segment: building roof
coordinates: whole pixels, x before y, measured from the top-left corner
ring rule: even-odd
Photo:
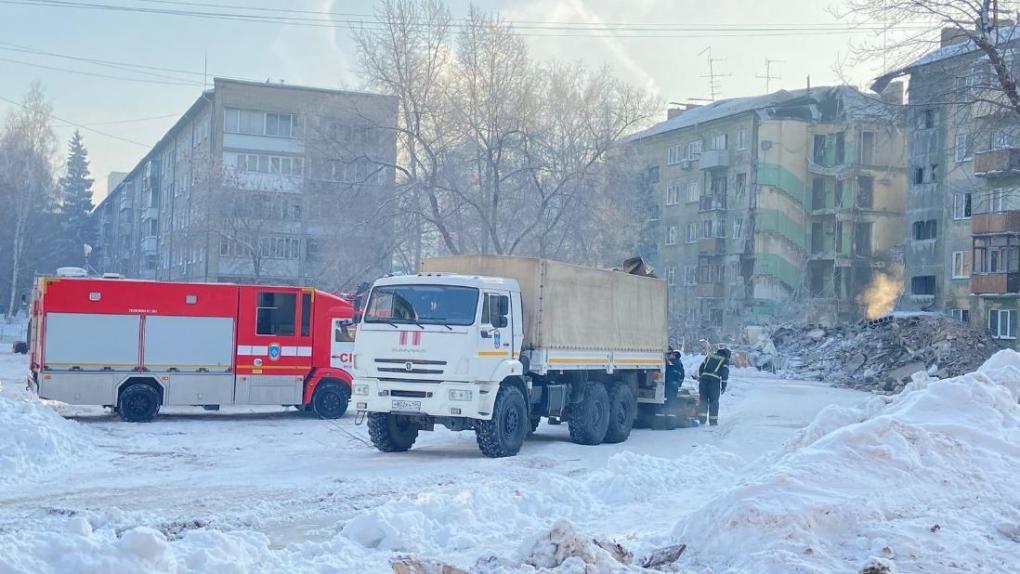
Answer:
[[[878,77],[872,82],[871,89],[876,92],[881,92],[891,81],[897,77],[911,73],[917,68],[945,61],[960,56],[979,51],[979,49],[971,38],[966,40],[938,48],[923,55],[908,64],[889,71]],[[996,28],[991,33],[997,45],[1001,43],[1005,44],[1014,43],[1020,41],[1018,34],[1020,26],[1012,25]]]
[[[675,117],[628,136],[626,141],[633,141],[729,117],[752,112],[761,112],[773,118],[778,108],[802,105],[815,106],[833,98],[840,98],[842,102],[842,113],[848,116],[860,119],[873,117],[877,114],[888,115],[888,106],[876,98],[868,96],[850,86],[823,86],[793,90],[781,90],[769,94],[721,100],[686,111]],[[821,112],[816,109],[811,111],[813,119],[821,119]]]

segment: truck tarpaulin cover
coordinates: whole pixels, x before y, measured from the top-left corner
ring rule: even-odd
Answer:
[[[589,268],[543,259],[500,256],[471,255],[430,258],[423,262],[421,271],[513,278],[519,282],[522,293],[525,323],[525,348],[661,352],[666,350],[667,334],[666,283],[661,280],[613,271]]]

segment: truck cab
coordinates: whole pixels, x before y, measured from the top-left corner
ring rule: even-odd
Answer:
[[[523,335],[523,320],[520,289],[515,279],[478,276],[427,273],[412,276],[394,277],[377,280],[368,298],[355,345],[353,398],[359,411],[371,413],[393,413],[417,418],[424,417],[454,428],[470,427],[470,420],[490,420],[500,383],[513,376],[523,385],[524,370],[520,358]]]

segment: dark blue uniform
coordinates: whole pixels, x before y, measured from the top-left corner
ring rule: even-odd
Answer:
[[[701,424],[708,423],[713,426],[718,424],[719,399],[721,394],[726,390],[729,372],[728,365],[728,355],[719,352],[708,355],[699,368],[699,392],[700,396],[699,413],[699,420]]]

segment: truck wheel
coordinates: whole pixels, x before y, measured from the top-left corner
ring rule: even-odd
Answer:
[[[492,419],[488,421],[476,421],[476,441],[482,453],[487,457],[496,458],[516,455],[519,451],[528,432],[531,427],[525,398],[518,387],[511,385],[504,385],[500,387],[496,399]]]
[[[412,420],[405,416],[388,413],[369,413],[367,417],[367,424],[371,441],[376,448],[383,452],[402,452],[410,449],[418,436],[419,429]]]
[[[347,385],[334,381],[325,381],[318,384],[312,396],[311,407],[312,412],[323,419],[338,419],[344,415],[349,405],[350,395]]]
[[[13,343],[12,349],[15,354],[28,354],[28,344],[23,341],[18,341]]]
[[[608,392],[603,384],[590,382],[586,385],[582,402],[571,405],[568,427],[571,440],[577,444],[588,445],[597,445],[604,441],[609,424],[610,406]]]
[[[634,424],[637,407],[636,399],[630,386],[624,383],[618,383],[611,386],[609,392],[610,412],[608,428],[603,442],[610,443],[618,443],[626,441],[629,436]]]
[[[123,420],[130,422],[148,422],[157,414],[160,407],[160,393],[150,385],[141,383],[132,383],[122,390],[118,404],[117,412]]]

